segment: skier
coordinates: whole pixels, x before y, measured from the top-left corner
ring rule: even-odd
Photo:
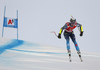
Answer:
[[[81,24],[77,23],[75,18],[72,17],[70,20],[70,22],[65,23],[65,24],[60,30],[59,35],[58,33],[58,38],[61,39],[61,35],[64,29],[64,36],[66,40],[67,50],[69,55],[70,63],[71,61],[71,53],[69,41],[69,36],[71,38],[75,46],[77,53],[78,54],[81,61],[82,61],[81,57],[81,53],[78,45],[76,41],[76,40],[73,30],[74,29],[77,27],[79,27],[80,31],[80,36],[83,36],[83,28]]]

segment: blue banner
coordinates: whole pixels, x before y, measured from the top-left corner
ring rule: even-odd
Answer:
[[[18,19],[15,19],[4,17],[4,20],[3,27],[7,27],[18,28]]]

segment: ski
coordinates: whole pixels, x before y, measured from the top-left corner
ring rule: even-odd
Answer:
[[[81,55],[79,55],[79,57],[81,61],[82,63],[83,61]]]
[[[71,58],[71,54],[69,54],[69,61],[72,62]]]
[[[54,33],[56,37],[57,36],[58,38],[58,36],[55,31],[51,31],[50,33]]]
[[[72,62],[71,55],[70,53],[69,56],[69,62]],[[80,61],[83,62],[82,58],[81,58],[79,54]]]
[[[69,62],[72,62],[71,56],[71,52],[72,51],[68,50],[69,60]],[[81,62],[83,62],[81,55],[81,52],[79,51],[77,51],[77,53],[79,57]]]
[[[81,56],[81,52],[79,51],[77,51],[77,53],[81,61],[82,63],[83,61]]]
[[[71,52],[72,51],[68,50],[67,49],[69,57],[69,61],[72,62],[71,57]]]

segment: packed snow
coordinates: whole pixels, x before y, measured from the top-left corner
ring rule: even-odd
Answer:
[[[56,46],[44,45],[40,44],[32,43],[26,41],[14,39],[0,38],[0,70],[99,70],[100,68],[100,54],[98,53],[88,52],[82,51],[82,54],[83,62],[81,62],[75,50],[72,50],[72,62],[69,62],[69,58],[67,52],[66,47],[60,47]]]

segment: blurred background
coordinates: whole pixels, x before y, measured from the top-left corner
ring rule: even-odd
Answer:
[[[66,49],[66,41],[63,36],[63,33],[62,35],[62,39],[58,39],[54,34],[50,33],[50,31],[54,31],[58,34],[61,27],[67,22],[69,22],[71,15],[75,18],[76,18],[77,22],[83,25],[84,34],[83,37],[80,37],[79,35],[80,33],[77,27],[74,31],[74,32],[76,36],[76,39],[81,50],[85,51],[89,51],[93,52],[100,53],[100,48],[99,44],[100,36],[99,28],[100,24],[100,8],[100,0],[64,0],[0,0],[0,37],[2,37],[2,31],[4,15],[4,8],[6,5],[6,12],[5,16],[8,17],[15,18],[17,17],[16,12],[18,9],[18,23],[19,39],[35,43],[51,45],[52,46],[65,47]],[[17,29],[11,28],[4,28],[4,37],[9,38],[16,39],[17,37]],[[71,49],[75,49],[74,45],[70,39],[70,41]]]

